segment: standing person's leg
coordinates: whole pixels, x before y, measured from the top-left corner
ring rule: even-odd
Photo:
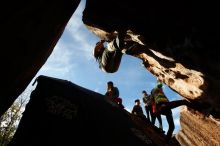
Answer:
[[[155,124],[156,117],[155,113],[152,113],[151,118],[151,122],[154,126]]]
[[[162,107],[166,110],[167,109],[172,109],[183,105],[187,105],[190,103],[188,101],[184,100],[177,100],[175,101],[166,102],[165,104],[165,107]]]
[[[152,112],[152,116],[151,114],[152,120],[152,121],[153,126],[155,124],[156,116],[156,111],[157,113],[156,107],[156,103],[154,102],[152,102],[151,108]]]
[[[149,109],[150,115],[150,120],[152,123],[152,116],[153,114],[152,107],[151,105]]]
[[[162,119],[160,114],[159,114],[155,117],[157,117],[159,123],[159,127],[163,132]]]
[[[169,127],[166,137],[166,141],[169,142],[171,139],[173,132],[175,128],[174,122],[173,119],[172,112],[173,111],[169,110],[167,112],[166,110],[165,116],[166,116]]]
[[[147,118],[150,122],[150,118],[149,114],[150,110],[149,112],[149,108],[146,104],[145,106],[145,110],[147,115]]]

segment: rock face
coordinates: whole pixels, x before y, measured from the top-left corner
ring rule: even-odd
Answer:
[[[143,120],[142,119],[131,114],[114,103],[108,100],[105,96],[76,85],[68,81],[44,76],[40,76],[37,80],[37,88],[32,92],[29,103],[27,105],[24,113],[17,130],[9,146],[36,146],[43,145],[47,146],[54,145],[67,145],[82,146],[86,145],[97,146],[135,146],[133,145],[142,146],[148,146],[165,145],[165,139],[164,135],[148,122]],[[176,145],[174,140],[170,145]]]
[[[91,31],[102,39],[112,40],[115,35],[115,31],[122,32],[125,30],[131,30],[126,34],[131,36],[132,40],[139,42],[143,42],[144,46],[136,49],[132,55],[142,59],[146,69],[165,83],[172,89],[181,95],[192,103],[192,108],[197,111],[202,115],[207,116],[206,120],[201,118],[195,124],[198,129],[197,131],[190,131],[195,133],[190,142],[196,145],[200,145],[202,140],[212,145],[220,138],[213,135],[213,141],[206,141],[203,135],[200,137],[199,129],[203,127],[198,123],[205,123],[206,130],[210,132],[212,131],[212,127],[208,126],[209,121],[211,121],[210,114],[217,121],[220,117],[220,75],[220,60],[217,51],[219,47],[218,43],[220,39],[218,35],[220,33],[219,26],[219,22],[215,19],[219,17],[219,11],[216,7],[216,3],[199,3],[190,1],[178,2],[173,0],[168,2],[154,1],[135,1],[129,2],[124,0],[118,1],[114,0],[106,5],[101,0],[93,1],[87,0],[86,8],[83,13],[83,21],[90,31]],[[181,119],[184,131],[186,120],[183,118],[189,114],[182,113]],[[192,120],[198,117],[197,112],[193,112],[187,111],[195,118],[189,118]],[[185,137],[190,138],[191,132],[182,132],[182,138],[185,133]],[[199,137],[200,139],[192,140]],[[188,139],[181,139],[186,141]]]
[[[180,144],[185,146],[186,145],[191,145],[208,146],[206,145],[218,146],[220,143],[220,132],[219,134],[220,128],[220,122],[212,118],[214,117],[207,117],[202,114],[191,109],[192,110],[188,110],[186,109],[181,112],[181,116],[180,118],[182,130],[180,130],[180,131],[176,137]]]
[[[2,115],[11,105],[14,101],[21,93],[26,87],[34,77],[38,71],[46,61],[60,37],[68,21],[80,2],[80,0],[50,0],[46,1],[42,0],[32,0],[30,1],[22,0],[20,1],[16,1],[10,2],[8,1],[1,5],[1,11],[0,15],[1,21],[0,27],[1,31],[1,44],[2,48],[1,57],[1,66],[3,71],[1,73],[2,80],[1,81],[2,85],[1,89],[0,108],[0,115]]]

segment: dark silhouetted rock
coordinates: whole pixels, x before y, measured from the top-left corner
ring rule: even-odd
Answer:
[[[104,96],[100,94],[76,85],[68,81],[44,76],[38,76],[36,89],[32,92],[29,103],[28,103],[24,112],[18,128],[9,146],[21,146],[58,145],[70,145],[113,146],[145,146],[147,145],[152,146],[164,144],[165,140],[164,135],[148,122],[141,119],[120,108],[118,105],[111,102]]]
[[[11,105],[14,101],[24,90],[45,62],[52,52],[54,47],[62,34],[65,27],[78,5],[81,0],[32,0],[28,1],[24,0],[18,1],[6,1],[1,4],[0,14],[1,22],[0,26],[1,32],[1,36],[0,43],[2,47],[0,65],[3,71],[1,73],[2,79],[1,81],[2,85],[1,89],[0,108],[0,115],[2,115]]]

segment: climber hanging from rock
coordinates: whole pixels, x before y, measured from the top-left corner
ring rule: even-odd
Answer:
[[[108,73],[113,73],[117,71],[120,65],[120,64],[123,54],[127,54],[131,55],[135,53],[140,48],[146,47],[144,45],[144,44],[133,39],[132,41],[131,37],[132,36],[126,35],[130,33],[130,31],[120,31],[122,32],[118,32],[116,36],[113,40],[109,41],[105,40],[98,41],[93,51],[93,54],[95,58],[99,64],[99,68]],[[128,39],[126,41],[126,38],[130,38]],[[107,43],[105,47],[105,42]]]

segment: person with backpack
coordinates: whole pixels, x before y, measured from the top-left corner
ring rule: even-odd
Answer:
[[[154,100],[152,96],[147,94],[148,93],[144,90],[142,91],[143,95],[143,101],[145,104],[145,108],[147,115],[147,116],[149,120],[149,122],[150,120],[152,124],[155,125],[155,121],[157,117],[159,124],[159,126],[160,130],[163,131],[162,120],[161,115],[159,114],[155,114],[155,104]],[[151,121],[150,119],[151,116]]]
[[[169,143],[172,137],[173,132],[175,128],[172,112],[171,108],[172,109],[182,105],[186,105],[189,103],[185,100],[180,100],[172,101],[170,102],[166,96],[163,91],[163,84],[158,79],[158,82],[156,86],[151,92],[152,97],[154,98],[156,109],[155,113],[156,115],[160,114],[165,115],[169,126],[166,136],[166,141]]]

